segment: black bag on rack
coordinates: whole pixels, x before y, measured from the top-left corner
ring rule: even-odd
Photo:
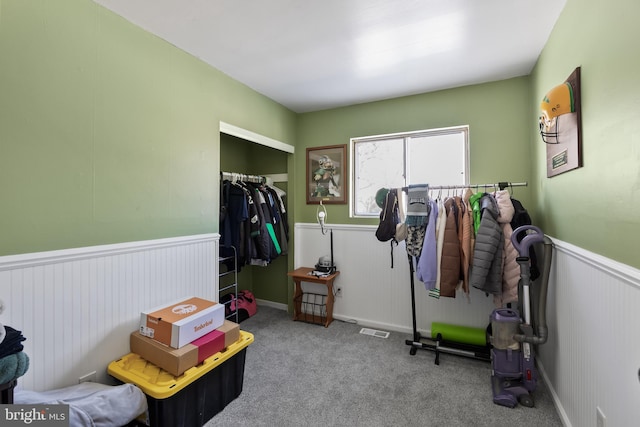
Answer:
[[[395,239],[396,227],[399,222],[398,204],[397,189],[390,189],[386,195],[384,204],[380,216],[380,222],[375,234],[378,240],[383,242]]]
[[[399,213],[397,189],[390,189],[386,195],[380,216],[380,222],[375,234],[377,239],[383,242],[390,241],[391,261],[391,268],[393,268],[393,246],[399,244],[395,238],[397,226],[400,222]]]

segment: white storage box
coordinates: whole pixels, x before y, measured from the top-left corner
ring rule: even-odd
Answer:
[[[172,347],[179,348],[199,338],[223,325],[225,318],[225,309],[224,304],[219,304],[215,302],[195,297],[191,297],[174,303],[142,312],[140,322],[140,334]]]

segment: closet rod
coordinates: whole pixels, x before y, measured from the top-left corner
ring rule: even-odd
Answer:
[[[220,173],[223,180],[236,181],[238,180],[247,182],[262,183],[266,183],[266,178],[263,176],[253,175],[249,175],[240,173],[230,172],[221,171]]]
[[[501,190],[508,187],[519,187],[526,186],[529,184],[526,182],[497,182],[499,183],[483,184],[467,184],[455,185],[433,186],[429,185],[428,188],[430,190],[453,189],[464,189],[472,187],[475,188],[479,188],[483,187],[486,188],[500,188]],[[402,187],[403,191],[407,191],[409,187]]]

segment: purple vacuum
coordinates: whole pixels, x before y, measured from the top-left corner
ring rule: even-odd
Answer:
[[[546,302],[552,251],[552,241],[538,228],[527,224],[513,231],[511,241],[519,255],[516,260],[520,267],[519,296],[518,309],[505,308],[495,309],[490,316],[491,324],[491,336],[492,386],[494,403],[513,408],[519,403],[524,406],[534,407],[532,394],[536,387],[537,375],[535,363],[534,345],[546,343],[548,331],[546,323]],[[539,280],[537,315],[532,316],[531,297],[531,257],[534,244],[542,244],[544,248],[543,270]]]

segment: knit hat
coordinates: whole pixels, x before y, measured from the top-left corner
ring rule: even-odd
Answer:
[[[376,192],[375,199],[376,205],[382,209],[384,208],[385,201],[387,193],[389,192],[389,188],[381,188]]]

